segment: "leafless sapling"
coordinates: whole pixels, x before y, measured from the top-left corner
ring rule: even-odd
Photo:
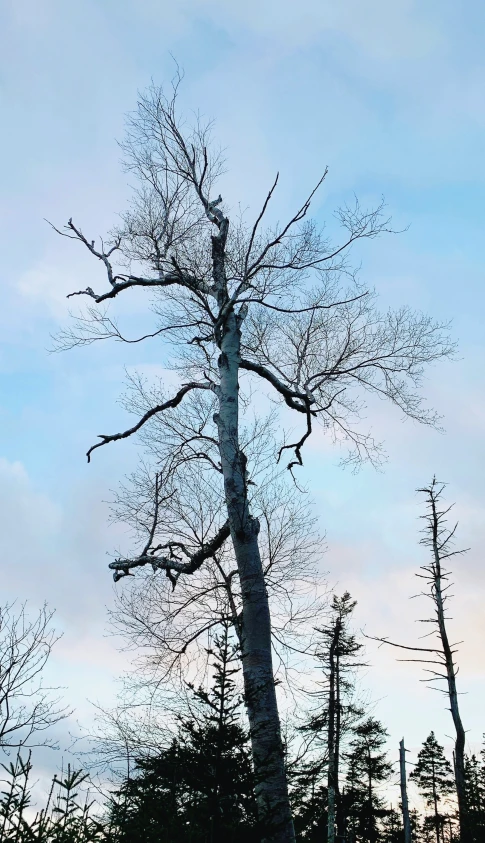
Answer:
[[[44,604],[35,617],[29,617],[24,603],[18,607],[14,602],[0,607],[0,748],[7,750],[29,746],[44,745],[55,745],[47,738],[41,738],[42,734],[69,714],[56,694],[58,689],[44,685],[42,674],[55,644],[59,637],[51,626],[53,614]]]

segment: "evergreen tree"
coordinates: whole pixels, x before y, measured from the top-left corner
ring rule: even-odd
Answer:
[[[380,722],[371,717],[354,729],[354,738],[350,744],[351,751],[347,754],[348,766],[347,778],[348,800],[348,825],[351,835],[356,836],[365,843],[375,843],[380,839],[379,822],[387,813],[383,799],[378,795],[378,787],[389,779],[392,772],[392,765],[388,762],[386,752],[382,750],[388,733]]]
[[[231,644],[228,625],[224,625],[222,634],[216,638],[214,648],[208,652],[214,659],[213,685],[209,691],[190,686],[191,699],[189,716],[180,718],[177,736],[169,747],[156,756],[138,759],[134,777],[124,783],[112,808],[112,819],[118,830],[119,843],[197,843],[245,843],[256,839],[256,807],[248,734],[239,721],[241,702],[235,683],[235,675],[239,670],[237,645]]]
[[[443,839],[443,831],[445,816],[439,812],[439,803],[455,790],[451,766],[444,754],[443,747],[438,744],[432,730],[418,754],[418,761],[410,776],[416,783],[428,806],[433,808],[433,816],[429,818],[426,824],[433,828],[436,841],[438,843]]]
[[[341,808],[340,785],[339,779],[340,775],[341,746],[344,736],[363,714],[363,710],[353,700],[355,670],[363,664],[357,658],[363,646],[349,630],[349,622],[356,605],[349,593],[345,592],[341,598],[333,594],[332,615],[329,623],[317,630],[320,638],[316,653],[323,673],[323,680],[320,684],[320,688],[315,694],[319,703],[318,707],[304,726],[303,730],[310,733],[323,748],[312,769],[313,773],[326,767],[327,773],[325,793],[325,806],[328,827],[327,836],[329,843],[334,843],[336,834],[342,836],[343,816]]]
[[[328,820],[328,809],[327,788],[322,782],[321,769],[311,764],[305,769],[300,769],[296,774],[290,773],[291,791],[291,800],[295,829],[296,838],[307,843],[320,843],[327,840]]]
[[[469,820],[470,832],[473,843],[481,843],[485,838],[485,790],[484,771],[475,755],[465,757],[465,782],[466,800]]]
[[[88,776],[80,770],[73,770],[68,766],[67,772],[53,778],[47,801],[43,808],[34,815],[32,808],[31,756],[30,752],[26,760],[18,754],[16,760],[7,764],[1,764],[0,781],[4,788],[0,793],[0,843],[115,843],[102,823],[93,815],[92,804],[87,793],[80,797],[79,788],[85,785]]]
[[[383,843],[403,843],[404,837],[401,814],[395,809],[392,806],[387,812],[382,823],[382,839]]]

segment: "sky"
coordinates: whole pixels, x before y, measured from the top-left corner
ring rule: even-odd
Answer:
[[[358,601],[355,624],[371,635],[387,635],[415,645],[425,606],[408,599],[418,590],[414,574],[427,559],[418,544],[421,502],[416,490],[436,475],[449,484],[446,493],[459,523],[459,544],[471,550],[455,560],[451,636],[460,642],[460,691],[469,748],[478,749],[485,726],[482,703],[485,694],[484,543],[485,372],[483,243],[485,170],[485,6],[477,0],[461,5],[444,0],[367,0],[299,0],[246,0],[242,3],[213,0],[86,0],[81,5],[52,0],[4,0],[0,7],[1,184],[0,433],[0,600],[28,600],[33,611],[47,599],[63,635],[51,661],[49,677],[65,687],[65,698],[77,711],[58,733],[65,748],[69,733],[92,719],[91,699],[110,705],[127,659],[107,632],[107,611],[114,599],[107,554],[123,539],[122,526],[108,524],[110,490],[137,463],[136,445],[128,443],[103,449],[88,467],[83,454],[99,432],[116,431],[127,419],[118,401],[127,370],[153,371],[161,365],[157,343],[130,347],[102,344],[60,355],[50,353],[50,335],[68,322],[67,293],[102,281],[97,268],[72,242],[57,237],[44,218],[61,226],[71,215],[93,237],[108,231],[126,205],[130,183],[119,162],[125,114],[135,107],[137,91],[172,78],[174,57],[184,69],[183,107],[214,118],[216,139],[226,151],[229,168],[221,186],[229,206],[257,209],[277,170],[281,175],[277,210],[282,217],[298,203],[328,165],[329,173],[313,213],[322,224],[339,204],[356,194],[364,204],[385,200],[399,234],[363,244],[356,252],[362,280],[377,288],[383,307],[405,304],[451,323],[458,346],[457,360],[432,366],[422,387],[430,403],[443,415],[443,433],[421,428],[381,403],[370,408],[366,423],[385,444],[389,458],[381,473],[366,465],[357,475],[338,467],[339,455],[322,433],[312,439],[302,477],[309,487],[328,546],[321,564],[331,588],[348,589]],[[395,654],[369,644],[366,685],[388,730],[393,755],[403,734],[413,757],[431,729],[451,751],[452,723],[443,698],[424,687],[419,666],[395,662]],[[151,324],[145,296],[134,295],[116,311],[129,327]],[[57,767],[61,755],[42,753],[42,765]]]

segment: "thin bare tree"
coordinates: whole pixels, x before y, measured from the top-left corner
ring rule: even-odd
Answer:
[[[232,218],[215,186],[224,166],[221,155],[211,149],[211,126],[198,118],[189,126],[177,111],[178,75],[168,96],[155,85],[140,97],[136,113],[130,117],[124,149],[127,166],[138,182],[132,206],[108,241],[97,243],[70,219],[64,229],[55,229],[86,248],[106,274],[107,289],[96,293],[91,285],[72,294],[89,298],[94,304],[60,340],[61,346],[89,343],[107,337],[130,343],[157,335],[170,341],[169,366],[180,375],[180,386],[170,394],[164,393],[128,430],[104,436],[87,451],[89,460],[95,449],[136,434],[153,418],[169,420],[192,397],[206,403],[207,423],[197,436],[189,435],[174,448],[172,479],[187,458],[214,472],[223,480],[226,520],[196,548],[182,544],[154,544],[151,534],[141,553],[110,563],[117,579],[146,564],[178,581],[194,574],[218,554],[229,539],[232,543],[241,595],[242,663],[260,812],[267,822],[267,841],[294,841],[273,672],[269,602],[258,538],[261,526],[250,506],[248,463],[241,438],[241,415],[255,383],[304,420],[302,434],[280,444],[279,457],[290,451],[289,471],[302,464],[302,448],[318,421],[333,437],[350,441],[353,459],[378,459],[378,445],[357,426],[365,392],[392,401],[404,415],[426,424],[437,424],[436,414],[425,409],[417,391],[425,365],[450,354],[452,347],[442,326],[406,307],[382,314],[376,309],[375,294],[358,283],[348,260],[349,247],[359,240],[372,239],[390,227],[381,207],[365,211],[357,202],[336,211],[344,236],[334,245],[307,215],[313,198],[325,179],[326,171],[289,221],[269,227],[265,223],[278,182],[277,176],[252,224]],[[144,287],[153,295],[160,325],[143,337],[126,338],[106,306],[121,295]]]
[[[39,745],[55,745],[48,737],[44,739],[39,736],[70,713],[61,703],[60,697],[54,693],[59,689],[44,685],[42,674],[55,644],[60,637],[50,625],[54,613],[44,605],[35,617],[29,617],[25,604],[16,607],[14,602],[0,607],[0,748],[5,749]]]
[[[401,800],[401,808],[403,823],[404,839],[404,843],[411,843],[412,839],[411,832],[411,826],[407,790],[406,765],[406,760],[405,755],[406,751],[403,738],[400,742],[399,747],[400,782]]]
[[[447,608],[450,572],[444,567],[445,561],[451,557],[466,552],[466,550],[452,550],[458,524],[448,529],[446,517],[453,506],[442,509],[440,503],[445,485],[433,478],[430,485],[418,490],[426,495],[427,512],[423,517],[426,523],[421,543],[431,551],[431,559],[427,565],[421,566],[422,574],[415,574],[427,582],[427,590],[421,595],[431,599],[434,609],[433,616],[419,621],[434,626],[429,635],[438,639],[433,647],[415,647],[394,643],[385,638],[374,639],[395,647],[418,653],[420,657],[406,659],[402,661],[420,662],[431,666],[424,669],[432,675],[426,681],[431,683],[445,681],[446,689],[442,691],[447,696],[455,729],[454,773],[457,796],[461,843],[471,843],[466,796],[465,765],[465,731],[460,714],[456,679],[458,668],[455,659],[457,643],[450,643],[446,622],[449,618],[446,613]]]

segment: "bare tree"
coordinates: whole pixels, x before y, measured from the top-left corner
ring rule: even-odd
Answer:
[[[411,827],[407,791],[406,766],[406,760],[405,755],[406,751],[403,738],[400,742],[399,747],[400,780],[401,802],[401,809],[403,821],[404,843],[411,843]]]
[[[417,652],[422,657],[402,660],[420,662],[432,666],[424,669],[432,675],[426,681],[433,682],[445,680],[447,689],[443,691],[448,698],[455,730],[454,772],[458,806],[461,843],[467,843],[471,841],[466,798],[465,765],[465,733],[459,709],[456,679],[458,668],[455,661],[457,643],[450,643],[446,622],[448,618],[445,611],[448,597],[450,571],[444,568],[445,560],[466,550],[452,550],[457,524],[450,530],[447,526],[446,517],[452,507],[441,509],[440,502],[445,484],[438,482],[434,476],[430,485],[418,490],[426,495],[427,514],[421,517],[427,521],[421,543],[431,551],[430,563],[420,567],[424,573],[415,575],[425,580],[429,589],[421,594],[431,599],[434,608],[433,617],[420,620],[435,626],[428,635],[437,637],[436,645],[428,648],[402,645],[391,642],[387,639],[375,639],[399,648]]]
[[[232,220],[214,186],[224,166],[220,155],[211,151],[211,127],[197,118],[191,127],[176,112],[179,75],[169,96],[155,86],[140,98],[137,111],[130,119],[124,148],[127,164],[139,183],[131,209],[108,241],[98,245],[71,220],[59,232],[84,246],[105,270],[108,287],[99,293],[90,286],[71,295],[89,296],[94,304],[61,340],[61,345],[83,344],[110,336],[119,341],[140,341],[143,337],[126,338],[106,308],[111,301],[135,288],[148,288],[154,296],[160,327],[145,336],[167,337],[171,344],[170,366],[181,375],[180,387],[145,411],[133,426],[118,434],[104,435],[88,450],[88,460],[95,449],[137,433],[154,417],[167,419],[192,396],[207,399],[207,426],[199,435],[180,440],[174,454],[173,478],[188,458],[213,471],[223,480],[226,520],[197,547],[153,544],[152,535],[136,558],[122,558],[110,564],[117,578],[146,563],[177,581],[195,574],[231,540],[242,601],[241,623],[243,672],[260,811],[268,820],[268,841],[294,841],[273,673],[269,604],[258,538],[261,526],[250,507],[248,465],[241,438],[241,410],[255,382],[304,419],[304,429],[294,442],[283,441],[279,454],[291,451],[290,471],[302,463],[302,448],[318,420],[335,437],[350,440],[354,459],[379,458],[376,443],[356,426],[365,392],[391,400],[405,415],[427,424],[436,424],[436,415],[424,409],[417,390],[425,365],[452,352],[442,326],[406,308],[380,315],[373,292],[360,287],[348,262],[348,250],[357,240],[372,239],[389,228],[381,207],[368,211],[356,204],[336,212],[344,233],[342,241],[333,245],[307,216],[312,201],[327,172],[287,223],[262,228],[278,182],[277,176],[253,224]]]
[[[47,739],[40,740],[39,735],[67,716],[69,712],[60,703],[60,698],[52,693],[59,689],[44,686],[42,674],[54,645],[59,637],[50,625],[54,613],[44,605],[33,620],[27,616],[24,603],[18,610],[13,603],[0,607],[0,747],[6,749],[37,745],[54,745]]]

